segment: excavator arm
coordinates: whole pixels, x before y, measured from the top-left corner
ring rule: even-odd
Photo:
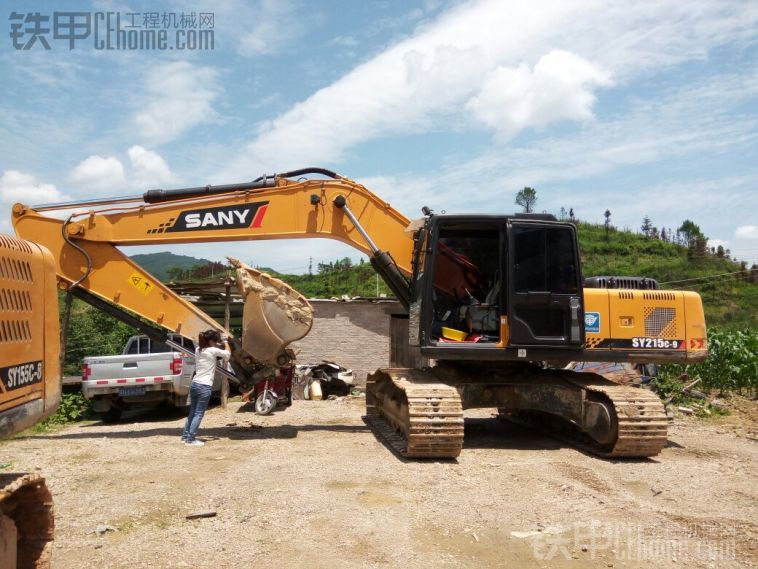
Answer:
[[[408,298],[407,282],[403,275],[411,274],[412,236],[405,232],[409,220],[362,185],[328,171],[306,169],[278,176],[263,177],[247,184],[150,191],[139,197],[37,206],[14,204],[13,225],[17,235],[45,246],[55,257],[59,288],[81,287],[94,296],[134,313],[170,331],[192,338],[205,329],[219,325],[208,315],[180,297],[131,260],[120,250],[120,246],[301,238],[330,238],[344,242],[369,255],[375,267],[402,301]],[[329,179],[291,180],[294,176],[310,173],[326,174]],[[51,218],[46,211],[74,210],[66,219]]]

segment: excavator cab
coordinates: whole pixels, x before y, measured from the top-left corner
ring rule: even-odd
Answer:
[[[552,215],[525,215],[510,216],[430,215],[415,236],[411,300],[411,339],[416,339],[423,355],[437,359],[534,359],[534,349],[543,352],[546,360],[555,351],[564,359],[567,351],[582,349],[584,342],[581,274],[575,227],[571,224],[557,222]]]

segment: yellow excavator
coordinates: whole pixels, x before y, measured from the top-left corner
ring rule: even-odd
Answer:
[[[595,361],[654,363],[703,361],[707,357],[706,331],[701,298],[694,292],[660,290],[653,279],[625,277],[582,277],[575,226],[545,214],[438,214],[423,206],[421,218],[412,221],[360,184],[324,168],[306,168],[235,184],[148,191],[144,195],[34,206],[15,203],[11,220],[21,243],[40,257],[35,284],[38,302],[55,306],[52,284],[44,292],[38,283],[56,282],[59,289],[115,316],[160,341],[168,341],[169,332],[189,338],[218,323],[135,264],[118,248],[124,246],[273,239],[328,238],[339,240],[363,252],[406,310],[403,332],[391,338],[396,359],[391,366],[367,377],[366,420],[394,451],[406,458],[457,458],[463,446],[463,409],[480,407],[497,408],[504,419],[560,432],[579,446],[604,457],[644,457],[656,455],[666,443],[667,421],[661,400],[650,391],[612,382],[601,376],[562,369],[570,362]],[[232,379],[248,390],[264,376],[293,361],[287,343],[310,330],[306,307],[291,289],[264,276],[240,264],[237,281],[246,297],[245,334],[233,345]],[[58,342],[49,314],[24,336],[31,346]],[[16,366],[41,361],[4,349],[0,366]],[[54,384],[58,366],[45,360],[40,372]],[[3,376],[0,410],[18,406],[6,403],[9,390]],[[43,317],[37,313],[11,316],[17,321]]]

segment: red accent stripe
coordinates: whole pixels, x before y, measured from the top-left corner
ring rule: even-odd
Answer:
[[[108,384],[108,380],[97,380],[96,383],[98,385]]]
[[[263,218],[267,210],[268,204],[260,206],[253,219],[252,223],[250,227],[253,228],[258,228],[261,226]]]
[[[138,383],[145,382],[145,378],[136,378],[135,382],[136,381]]]
[[[155,377],[153,378],[154,382],[160,382],[164,380],[164,377]]]
[[[118,379],[117,378],[116,383],[120,384],[127,383],[127,379]]]

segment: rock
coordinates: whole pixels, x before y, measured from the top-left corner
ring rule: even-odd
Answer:
[[[711,406],[717,409],[722,410],[726,408],[726,403],[721,399],[713,399],[710,403]]]
[[[103,544],[96,544],[95,546],[94,544],[94,549],[99,549],[103,548]]]
[[[189,520],[204,518],[208,518],[215,517],[218,513],[215,511],[200,511],[189,514],[184,517]]]
[[[678,411],[685,414],[690,415],[694,414],[694,410],[692,408],[680,406],[681,407],[677,407]]]
[[[588,551],[588,546],[586,545],[582,545],[581,547],[581,551],[586,552]]]
[[[116,527],[106,524],[100,524],[90,533],[95,533],[96,535],[101,536],[108,532],[113,532],[120,531]]]
[[[703,392],[698,390],[690,389],[691,390],[686,390],[685,393],[690,396],[701,399],[706,399],[708,395]]]

